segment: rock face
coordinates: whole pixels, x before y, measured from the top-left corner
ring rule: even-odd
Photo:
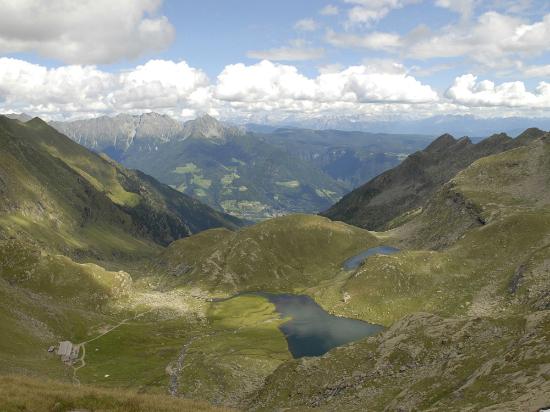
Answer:
[[[238,127],[224,125],[211,116],[207,115],[182,123],[166,115],[151,112],[140,115],[120,114],[114,117],[103,116],[97,118],[67,122],[51,122],[52,126],[78,143],[97,152],[104,152],[116,160],[122,160],[129,149],[140,151],[155,151],[157,146],[167,142],[183,140],[189,137],[198,137],[210,139],[220,139],[232,135],[239,135],[245,133]]]
[[[353,187],[400,163],[406,155],[424,146],[431,137],[419,135],[387,135],[374,133],[284,128],[261,134],[250,132],[242,128],[221,122],[208,115],[183,123],[157,113],[150,113],[139,116],[124,114],[112,118],[108,117],[71,122],[53,122],[52,125],[76,141],[97,152],[103,152],[128,167],[139,169],[184,193],[197,198],[215,208],[246,219],[258,220],[290,213],[316,213],[327,208]]]
[[[132,146],[137,146],[142,150],[153,150],[156,145],[178,138],[182,138],[183,125],[169,117],[155,113],[147,113],[137,116],[122,114],[112,117],[105,116],[92,119],[80,120],[69,122],[51,122],[51,126],[70,137],[71,139],[84,146],[95,151],[104,152],[116,160],[120,160],[123,154]]]
[[[183,129],[181,135],[185,138],[191,137],[200,138],[198,137],[209,139],[222,139],[231,136],[240,136],[246,133],[244,129],[235,126],[223,124],[208,114],[206,114],[193,120],[188,121],[183,124]]]
[[[540,312],[504,321],[485,318],[446,319],[425,313],[407,316],[381,335],[333,350],[323,357],[297,360],[283,364],[267,379],[264,387],[251,398],[249,406],[256,410],[316,408],[325,411],[355,411],[374,410],[409,411],[472,410],[513,411],[538,410],[549,403],[550,382],[547,378],[550,368],[544,342],[549,339],[550,318],[547,313]]]
[[[320,215],[372,230],[382,230],[394,219],[407,212],[425,205],[431,195],[457,173],[480,158],[522,146],[545,133],[537,129],[529,129],[514,140],[505,134],[496,134],[476,144],[466,137],[457,140],[449,134],[442,135],[423,150],[412,154],[398,166],[383,173],[347,195]]]

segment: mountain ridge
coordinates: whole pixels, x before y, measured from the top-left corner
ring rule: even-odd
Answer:
[[[493,135],[477,143],[473,143],[468,137],[456,139],[449,134],[443,134],[422,150],[409,155],[400,165],[383,173],[346,195],[341,200],[321,214],[334,220],[340,220],[372,230],[380,230],[394,219],[407,212],[423,206],[429,197],[433,193],[455,174],[479,158],[504,151],[527,144],[546,132],[536,129],[530,129],[515,140],[503,133]]]

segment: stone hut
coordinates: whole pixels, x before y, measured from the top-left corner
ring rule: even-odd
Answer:
[[[79,345],[74,345],[69,341],[64,341],[59,343],[59,346],[57,351],[57,355],[61,356],[61,360],[64,362],[71,362],[77,359],[79,354]]]

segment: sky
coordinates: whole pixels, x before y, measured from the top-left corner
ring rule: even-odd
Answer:
[[[288,119],[346,118],[365,121],[425,118],[438,115],[472,115],[478,117],[550,117],[550,2],[546,0],[254,0],[79,0],[0,0],[0,112],[21,112],[57,120],[154,111],[185,120],[206,113],[235,122],[279,122]]]

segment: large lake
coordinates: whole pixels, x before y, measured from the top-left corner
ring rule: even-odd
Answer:
[[[334,316],[328,313],[311,298],[304,295],[256,293],[265,297],[274,304],[278,313],[284,318],[292,318],[279,327],[286,337],[289,349],[294,358],[309,356],[320,356],[335,347],[373,335],[382,330],[382,326],[358,320]]]

